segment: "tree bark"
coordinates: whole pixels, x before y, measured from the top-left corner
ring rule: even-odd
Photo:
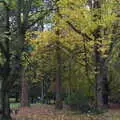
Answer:
[[[1,114],[3,114],[2,109],[2,80],[0,78],[0,120],[1,120],[3,115]]]
[[[21,79],[21,101],[20,102],[22,107],[28,107],[29,105],[28,92],[28,86],[27,79],[26,81],[24,77],[25,73],[25,67],[22,66],[21,70],[21,74],[20,77],[21,75],[20,81]]]
[[[8,92],[5,92],[3,88],[2,80],[0,80],[0,120],[11,120],[10,111],[10,105],[9,107],[10,103],[9,105],[9,99]]]
[[[107,108],[108,106],[108,102],[109,88],[108,82],[107,69],[104,59],[100,58],[103,60],[101,61],[100,62],[100,67],[99,65],[100,68],[97,74],[96,75],[96,88],[97,92],[96,90],[97,105],[98,108]]]
[[[68,76],[69,78],[68,81],[69,79],[68,83],[69,87],[68,85],[68,96],[71,96],[72,90],[72,82],[71,84],[72,80],[71,82],[72,78],[72,57],[71,55],[69,62],[69,75]]]
[[[106,60],[102,57],[100,52],[99,51],[100,45],[96,44],[95,45],[95,57],[96,67],[95,72],[96,88],[96,107],[99,109],[104,108],[108,106],[108,91],[109,93],[108,88],[108,81],[107,72],[108,74],[107,70],[107,67],[105,61]],[[96,34],[98,37],[97,33]]]
[[[10,108],[9,99],[8,92],[4,91],[3,92],[3,98],[2,96],[3,100],[3,103],[2,101],[3,106],[2,110],[3,108],[3,117],[4,115],[6,119],[7,118],[9,120],[11,119],[10,112]]]
[[[96,66],[95,73],[95,77],[96,85],[95,89],[96,95],[96,107],[99,109],[103,109],[106,105],[107,107],[108,101],[108,94],[106,94],[106,88],[105,88],[107,84],[108,86],[107,79],[107,73],[104,66],[106,66],[105,63],[105,61],[101,54],[99,50],[102,45],[102,41],[99,40],[100,37],[101,39],[101,27],[98,27],[94,32],[93,34],[95,38],[94,50],[95,56],[95,68]],[[99,0],[94,0],[93,8],[97,9],[101,7],[101,1]],[[95,15],[96,19],[101,19],[101,15],[97,14]],[[97,41],[100,43],[95,42]]]
[[[109,94],[109,89],[108,76],[108,68],[106,64],[104,58],[103,61],[103,66],[102,64],[103,68],[103,71],[102,69],[103,73],[103,103],[105,108],[108,108],[108,100],[109,102],[108,98]]]
[[[102,75],[101,71],[102,73],[100,63],[101,63],[100,60],[100,55],[97,48],[95,50],[96,66],[95,73],[96,87],[96,91],[95,89],[96,95],[96,106],[97,108],[101,108],[103,106],[102,93]]]
[[[19,101],[19,93],[18,92],[14,93],[16,94],[15,97],[15,102],[18,103]]]
[[[41,95],[42,103],[44,103],[44,95],[45,97],[44,93],[45,95],[44,90],[44,80],[42,80],[41,83]]]
[[[6,60],[6,62],[4,62],[4,64],[1,69],[1,73],[0,84],[0,120],[6,119],[4,120],[9,120],[11,119],[10,114],[9,100],[8,93],[5,86],[6,83],[9,75],[10,69],[9,64],[10,60],[9,47],[9,40],[8,38],[4,38],[5,42],[3,42],[5,43],[1,42],[1,49],[2,53]],[[1,29],[2,31],[0,32],[5,33],[6,31],[6,35],[9,35],[9,9],[8,4],[4,1],[0,1],[3,2],[4,8],[2,13],[0,14],[3,14],[4,21],[2,21],[1,25],[3,25]],[[5,45],[2,45],[3,44]]]
[[[62,97],[62,87],[61,74],[61,55],[59,45],[59,41],[56,41],[56,109],[62,109],[63,108]]]

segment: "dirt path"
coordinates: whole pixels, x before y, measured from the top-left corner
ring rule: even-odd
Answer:
[[[19,108],[19,110],[17,114],[12,114],[13,120],[120,120],[120,111],[119,109],[115,110],[116,109],[112,110],[109,110],[109,112],[107,112],[101,115],[97,115],[81,114],[82,115],[78,114],[74,114],[74,113],[64,109],[65,110],[59,111],[54,109],[54,106],[48,105],[43,105],[37,104],[39,105],[33,105],[32,107],[28,108]]]

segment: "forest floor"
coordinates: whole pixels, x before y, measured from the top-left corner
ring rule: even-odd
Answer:
[[[13,120],[120,120],[120,109],[116,107],[112,109],[110,109],[106,112],[102,114],[97,115],[89,114],[82,114],[75,112],[69,111],[71,110],[64,109],[60,111],[55,109],[54,106],[50,105],[37,104],[35,105],[30,106],[32,107],[26,108],[28,107],[20,108],[19,107],[18,112],[17,114],[13,113],[12,116]]]

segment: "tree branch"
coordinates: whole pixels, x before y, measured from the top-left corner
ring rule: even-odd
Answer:
[[[76,32],[85,38],[89,39],[87,40],[92,40],[92,38],[90,38],[87,34],[82,32],[82,31],[77,29],[73,24],[68,21],[65,22]]]
[[[42,14],[44,15],[40,16],[30,24],[28,25],[27,29],[28,29],[34,25],[36,23],[41,20],[47,15],[51,12],[50,11],[56,10],[54,9],[47,9],[49,10],[45,11],[46,12]],[[40,12],[39,10],[38,12]]]
[[[5,48],[1,42],[0,43],[0,47],[1,51],[4,55],[6,57],[7,56],[7,52],[6,52]]]
[[[85,33],[84,33],[80,30],[75,27],[70,21],[66,21],[66,22],[74,31],[88,40],[92,40],[92,38],[91,38]],[[61,19],[63,19],[63,17],[60,13],[58,14]]]

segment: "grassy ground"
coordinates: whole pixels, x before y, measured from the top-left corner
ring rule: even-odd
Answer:
[[[18,108],[20,107],[20,103],[11,103],[10,106],[11,109]]]
[[[120,120],[120,109],[117,109],[109,110],[106,112],[102,114],[97,115],[89,114],[82,114],[70,111],[66,109],[64,109],[61,111],[56,110],[55,111],[54,106],[48,105],[37,104],[35,105],[35,104],[33,105],[29,108],[25,107],[27,108],[19,108],[19,112],[15,115],[16,114],[12,114],[13,120]]]
[[[11,103],[10,106],[11,109],[15,109],[20,108],[20,103]],[[32,106],[36,105],[36,104],[30,104],[30,106]],[[42,103],[37,103],[38,106],[39,105]]]

